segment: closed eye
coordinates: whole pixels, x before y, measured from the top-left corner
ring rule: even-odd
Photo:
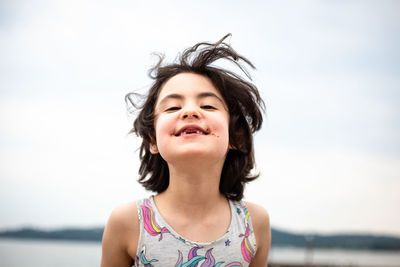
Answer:
[[[165,110],[166,111],[175,111],[180,109],[180,107],[174,106],[175,107],[170,107]]]
[[[203,109],[216,109],[216,108],[210,105],[205,105],[200,107]]]

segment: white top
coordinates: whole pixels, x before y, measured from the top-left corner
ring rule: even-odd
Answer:
[[[254,233],[249,212],[242,201],[229,201],[231,212],[231,220],[230,225],[226,233],[221,237],[214,241],[205,243],[186,240],[182,237],[170,226],[164,220],[158,210],[154,202],[153,195],[151,197],[137,201],[140,229],[140,233],[134,266],[156,267],[159,266],[167,267],[171,266],[184,267],[223,267],[238,266],[243,267],[249,265],[254,256],[256,245]]]

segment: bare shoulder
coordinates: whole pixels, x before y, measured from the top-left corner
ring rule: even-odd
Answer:
[[[256,253],[254,258],[250,266],[252,267],[256,266],[266,266],[271,242],[270,218],[268,212],[262,206],[249,202],[245,202],[246,205],[250,214],[256,239],[257,248],[256,249]]]
[[[138,215],[136,205],[136,203],[132,202],[117,207],[113,210],[109,218],[103,234],[102,247],[102,260],[101,267],[116,266],[129,266],[136,253],[137,244],[140,230],[139,228]]]
[[[269,215],[265,208],[257,204],[249,202],[245,202],[246,206],[248,209],[250,213],[252,220],[253,225],[256,226],[253,224],[260,224],[265,226],[269,226]]]
[[[251,219],[256,236],[256,238],[258,237],[262,237],[262,241],[265,241],[264,237],[270,232],[270,220],[269,215],[265,208],[259,205],[250,202],[246,202],[246,207],[247,207],[251,217]],[[260,243],[258,239],[256,243]]]
[[[109,219],[108,224],[118,224],[118,226],[122,226],[128,228],[134,228],[139,226],[138,221],[138,216],[136,204],[135,202],[131,202],[119,206],[114,209],[111,214]]]

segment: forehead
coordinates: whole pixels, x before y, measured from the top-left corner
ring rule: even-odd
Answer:
[[[212,93],[219,97],[222,101],[223,99],[220,93],[213,84],[210,79],[204,76],[199,74],[189,73],[181,73],[172,77],[162,86],[158,96],[157,103],[165,97],[172,94],[176,94],[181,95],[184,97],[193,97],[203,93]]]

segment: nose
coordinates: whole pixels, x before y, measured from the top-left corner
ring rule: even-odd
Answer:
[[[200,112],[195,109],[186,109],[185,111],[184,109],[181,115],[181,118],[184,119],[199,119],[201,116]]]

